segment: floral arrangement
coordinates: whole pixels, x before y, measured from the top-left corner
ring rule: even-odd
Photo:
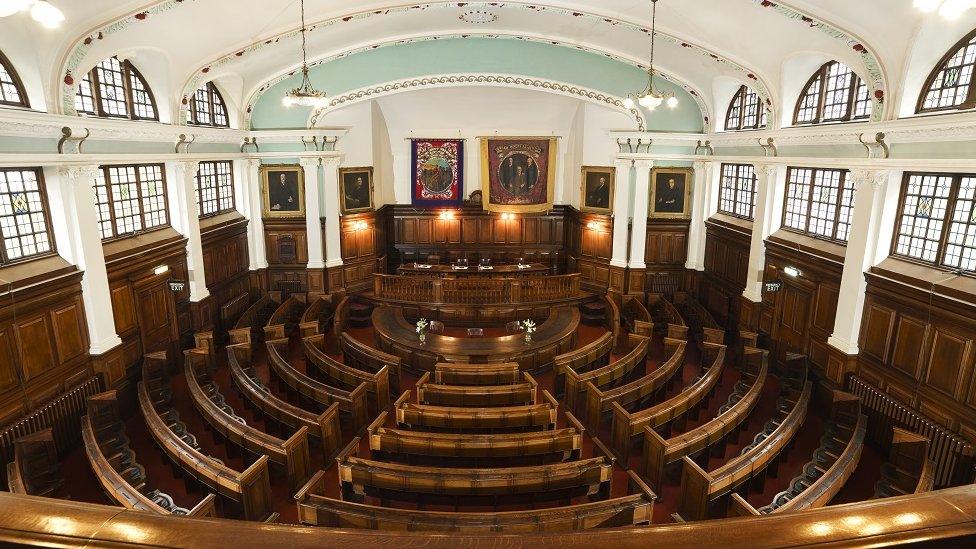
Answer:
[[[535,323],[532,319],[527,319],[519,323],[526,334],[531,334],[535,332],[537,328]]]
[[[424,334],[429,326],[429,322],[424,318],[422,318],[416,322],[416,332],[419,334]]]

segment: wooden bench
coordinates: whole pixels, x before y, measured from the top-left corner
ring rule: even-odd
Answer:
[[[442,406],[479,407],[514,406],[537,404],[536,396],[538,384],[530,374],[524,373],[525,382],[508,385],[487,385],[483,386],[438,384],[430,382],[430,372],[426,372],[417,382],[416,387],[418,403]]]
[[[555,376],[554,385],[557,396],[562,397],[565,390],[565,372],[567,368],[578,374],[584,373],[604,366],[609,363],[610,355],[617,343],[611,331],[607,332],[594,341],[584,346],[569,352],[556,356],[554,360],[554,368]]]
[[[325,351],[325,335],[319,334],[303,338],[303,346],[306,359],[307,370],[309,374],[316,373],[316,379],[340,386],[345,389],[350,390],[355,388],[362,384],[366,384],[367,399],[371,414],[377,414],[386,409],[390,402],[391,395],[389,367],[384,365],[375,372],[361,370],[344,364],[328,356]]]
[[[259,341],[267,320],[280,303],[280,294],[276,292],[263,294],[248,307],[228,333],[230,343],[249,343],[253,341]]]
[[[335,316],[335,304],[334,300],[338,299],[338,294],[322,294],[309,292],[307,299],[308,304],[300,319],[298,324],[301,337],[306,337],[323,333],[328,330],[331,326]]]
[[[349,391],[320,382],[295,369],[282,355],[287,352],[288,340],[284,339],[266,341],[268,361],[271,371],[295,393],[308,404],[324,411],[329,408],[335,403],[339,404],[340,412],[349,417],[353,431],[358,431],[368,423],[367,389],[364,383]]]
[[[185,351],[184,372],[190,395],[196,408],[215,433],[219,434],[222,438],[254,456],[268,456],[271,462],[284,469],[290,487],[294,489],[304,484],[310,476],[310,470],[308,440],[308,427],[302,425],[288,438],[283,440],[249,425],[225,402],[215,384],[209,377],[211,365],[205,356],[194,349]]]
[[[629,478],[628,495],[606,500],[537,510],[491,512],[447,512],[395,509],[345,501],[326,496],[325,472],[319,471],[296,495],[299,521],[304,525],[338,528],[352,528],[391,531],[430,531],[443,532],[523,534],[541,532],[574,532],[595,528],[628,527],[650,524],[653,513],[654,493],[632,472],[628,472]]]
[[[215,500],[216,496],[212,493],[208,494],[190,510],[175,504],[170,496],[148,486],[144,468],[135,461],[135,455],[128,446],[124,433],[124,427],[119,417],[116,390],[92,396],[88,400],[89,413],[81,418],[82,438],[87,459],[106,496],[115,503],[123,507],[163,515],[179,515],[205,517],[216,517]],[[99,426],[93,425],[100,416]]]
[[[747,447],[744,452],[728,461],[719,468],[707,472],[688,456],[683,457],[684,462],[681,480],[681,490],[678,502],[678,513],[683,520],[702,520],[713,517],[718,518],[727,516],[728,497],[733,491],[766,472],[786,449],[804,424],[812,395],[812,382],[806,381],[801,392],[793,395],[784,395],[784,400],[778,408],[783,416],[770,420],[776,427],[770,432],[760,432],[761,440]],[[788,408],[784,404],[789,404],[792,397],[792,406]]]
[[[270,480],[267,456],[261,456],[244,471],[239,472],[204,454],[195,448],[185,440],[171,431],[167,423],[155,409],[144,382],[139,382],[137,388],[140,408],[151,435],[157,444],[174,464],[178,466],[197,482],[215,491],[216,495],[241,505],[244,520],[276,521],[278,514],[272,511]]]
[[[349,326],[349,309],[352,302],[349,296],[344,295],[339,301],[335,308],[335,312],[333,320],[333,335],[337,340]]]
[[[570,428],[536,432],[481,434],[434,433],[384,427],[387,420],[387,412],[382,412],[367,429],[371,452],[379,459],[390,457],[408,458],[415,457],[444,459],[449,458],[476,460],[505,460],[515,458],[557,456],[559,461],[580,459],[582,435],[576,428]]]
[[[923,493],[932,490],[934,484],[935,464],[928,456],[930,442],[927,437],[893,426],[888,461],[881,467],[882,477],[875,485],[874,498],[882,498]]]
[[[318,415],[280,399],[258,380],[251,364],[251,350],[249,344],[240,344],[227,346],[228,360],[231,380],[248,402],[266,417],[293,431],[306,427],[310,436],[318,442],[326,460],[332,459],[341,448],[341,434],[338,402],[332,403],[325,411]]]
[[[621,318],[625,327],[632,333],[650,338],[653,334],[654,325],[651,316],[644,303],[642,295],[622,295],[620,304]]]
[[[568,499],[567,494],[588,496],[593,500],[605,500],[609,496],[613,465],[602,457],[549,465],[491,469],[427,467],[383,462],[356,457],[361,443],[357,436],[337,458],[340,486],[343,500],[362,503],[367,495],[383,498],[406,499],[428,496],[450,496],[461,498],[531,495],[536,499],[553,492],[560,492],[560,499]]]
[[[52,428],[48,428],[20,437],[14,442],[14,460],[7,465],[8,490],[13,493],[38,496],[53,497],[62,489],[65,481],[61,474],[56,445]]]
[[[265,325],[265,333],[267,334],[268,328],[276,326],[283,326],[285,334],[290,335],[294,333],[297,328],[299,320],[306,307],[306,296],[302,293],[291,293],[289,297],[278,305],[268,319]]]
[[[435,406],[407,402],[412,392],[406,391],[394,404],[397,425],[426,430],[437,430],[455,432],[492,432],[538,430],[554,430],[557,421],[558,403],[547,391],[542,391],[544,403],[532,405],[507,407],[475,408]]]
[[[234,297],[220,306],[219,311],[221,326],[225,330],[234,328],[236,324],[250,306],[254,296],[249,292],[244,292]]]
[[[371,347],[359,341],[346,333],[342,333],[338,338],[340,350],[343,356],[343,363],[356,369],[366,372],[377,373],[386,366],[389,371],[390,394],[396,394],[400,392],[401,382],[401,360],[397,357]]]
[[[682,317],[698,338],[702,341],[714,343],[725,343],[725,332],[707,309],[703,306],[691,295],[685,292],[676,292],[674,296],[674,305],[681,313]]]
[[[597,387],[607,389],[615,387],[642,375],[646,367],[646,362],[649,345],[649,338],[631,333],[627,335],[629,352],[617,360],[604,366],[584,372],[577,372],[569,365],[563,365],[564,391],[563,400],[568,410],[575,412],[585,403],[586,391],[585,383],[590,382]]]
[[[617,402],[612,402],[611,446],[621,465],[626,468],[631,446],[635,438],[642,434],[645,427],[658,428],[683,417],[688,413],[704,404],[715,389],[721,379],[725,362],[726,346],[713,344],[702,344],[702,363],[710,361],[710,365],[703,375],[677,395],[652,407],[631,412]]]
[[[520,369],[518,363],[478,364],[457,363],[439,363],[435,365],[434,383],[457,385],[496,385],[515,384],[521,381]]]
[[[689,327],[679,311],[672,303],[661,294],[655,293],[648,293],[646,301],[648,310],[654,320],[655,326],[655,330],[662,329],[666,329],[668,337],[675,339],[688,340]]]
[[[700,452],[721,441],[728,435],[739,428],[749,417],[759,400],[768,374],[768,357],[762,363],[747,390],[741,395],[734,391],[730,399],[739,399],[725,408],[715,417],[692,430],[666,440],[651,426],[644,427],[644,447],[640,463],[642,477],[648,480],[652,488],[662,486],[665,469],[671,465],[680,461],[682,457]]]
[[[633,381],[604,390],[597,386],[590,380],[586,380],[583,384],[585,391],[586,417],[588,424],[597,433],[604,417],[610,415],[613,402],[626,409],[650,399],[655,395],[671,386],[675,381],[680,379],[684,369],[687,341],[664,338],[665,355],[669,358],[651,373]]]

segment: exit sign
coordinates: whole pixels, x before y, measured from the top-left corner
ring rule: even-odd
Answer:
[[[766,282],[764,285],[764,292],[777,292],[781,290],[783,283],[780,281],[774,281],[772,282]]]
[[[186,285],[184,281],[172,281],[168,283],[171,291],[176,292],[180,292],[184,290]]]

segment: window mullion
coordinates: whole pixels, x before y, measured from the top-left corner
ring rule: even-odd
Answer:
[[[107,167],[103,167],[103,177],[106,182],[106,188],[110,221],[113,233],[111,237],[117,237],[119,233],[115,211],[115,205],[113,188],[114,183],[110,178],[110,169]]]
[[[963,176],[956,174],[952,179],[949,195],[947,201],[945,214],[936,257],[936,265],[940,267],[946,267],[945,260],[947,253],[948,236],[950,232],[961,182]],[[952,267],[957,270],[960,267]]]
[[[131,65],[127,60],[122,67],[123,84],[125,96],[127,101],[126,110],[129,119],[134,120],[138,118],[135,109],[134,95],[132,89],[132,82],[133,74]]]
[[[833,240],[839,240],[838,234],[842,208],[843,208],[844,195],[847,184],[847,178],[848,172],[845,170],[841,170],[838,183],[837,196],[835,207],[835,211],[832,236]],[[853,224],[853,206],[851,209],[851,218],[849,224],[849,226]],[[854,196],[853,189],[852,190],[852,201]]]

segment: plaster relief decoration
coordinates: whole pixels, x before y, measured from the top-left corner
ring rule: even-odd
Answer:
[[[454,139],[411,139],[412,175],[412,205],[420,207],[459,206],[463,200],[464,140]]]
[[[553,137],[482,137],[481,141],[482,155],[482,180],[486,186],[483,206],[486,211],[517,213],[536,213],[548,211],[552,207],[555,181],[557,139]]]
[[[373,167],[358,167],[356,168],[343,168],[339,169],[340,201],[340,210],[342,215],[366,212],[372,211],[374,206],[373,201]]]
[[[305,216],[304,176],[304,170],[298,165],[262,165],[260,170],[261,174],[263,201],[263,216],[269,218],[293,218]]]
[[[691,194],[693,182],[693,170],[689,168],[656,168],[652,171],[650,195],[650,206],[649,217],[667,219],[688,219],[691,215]]]

